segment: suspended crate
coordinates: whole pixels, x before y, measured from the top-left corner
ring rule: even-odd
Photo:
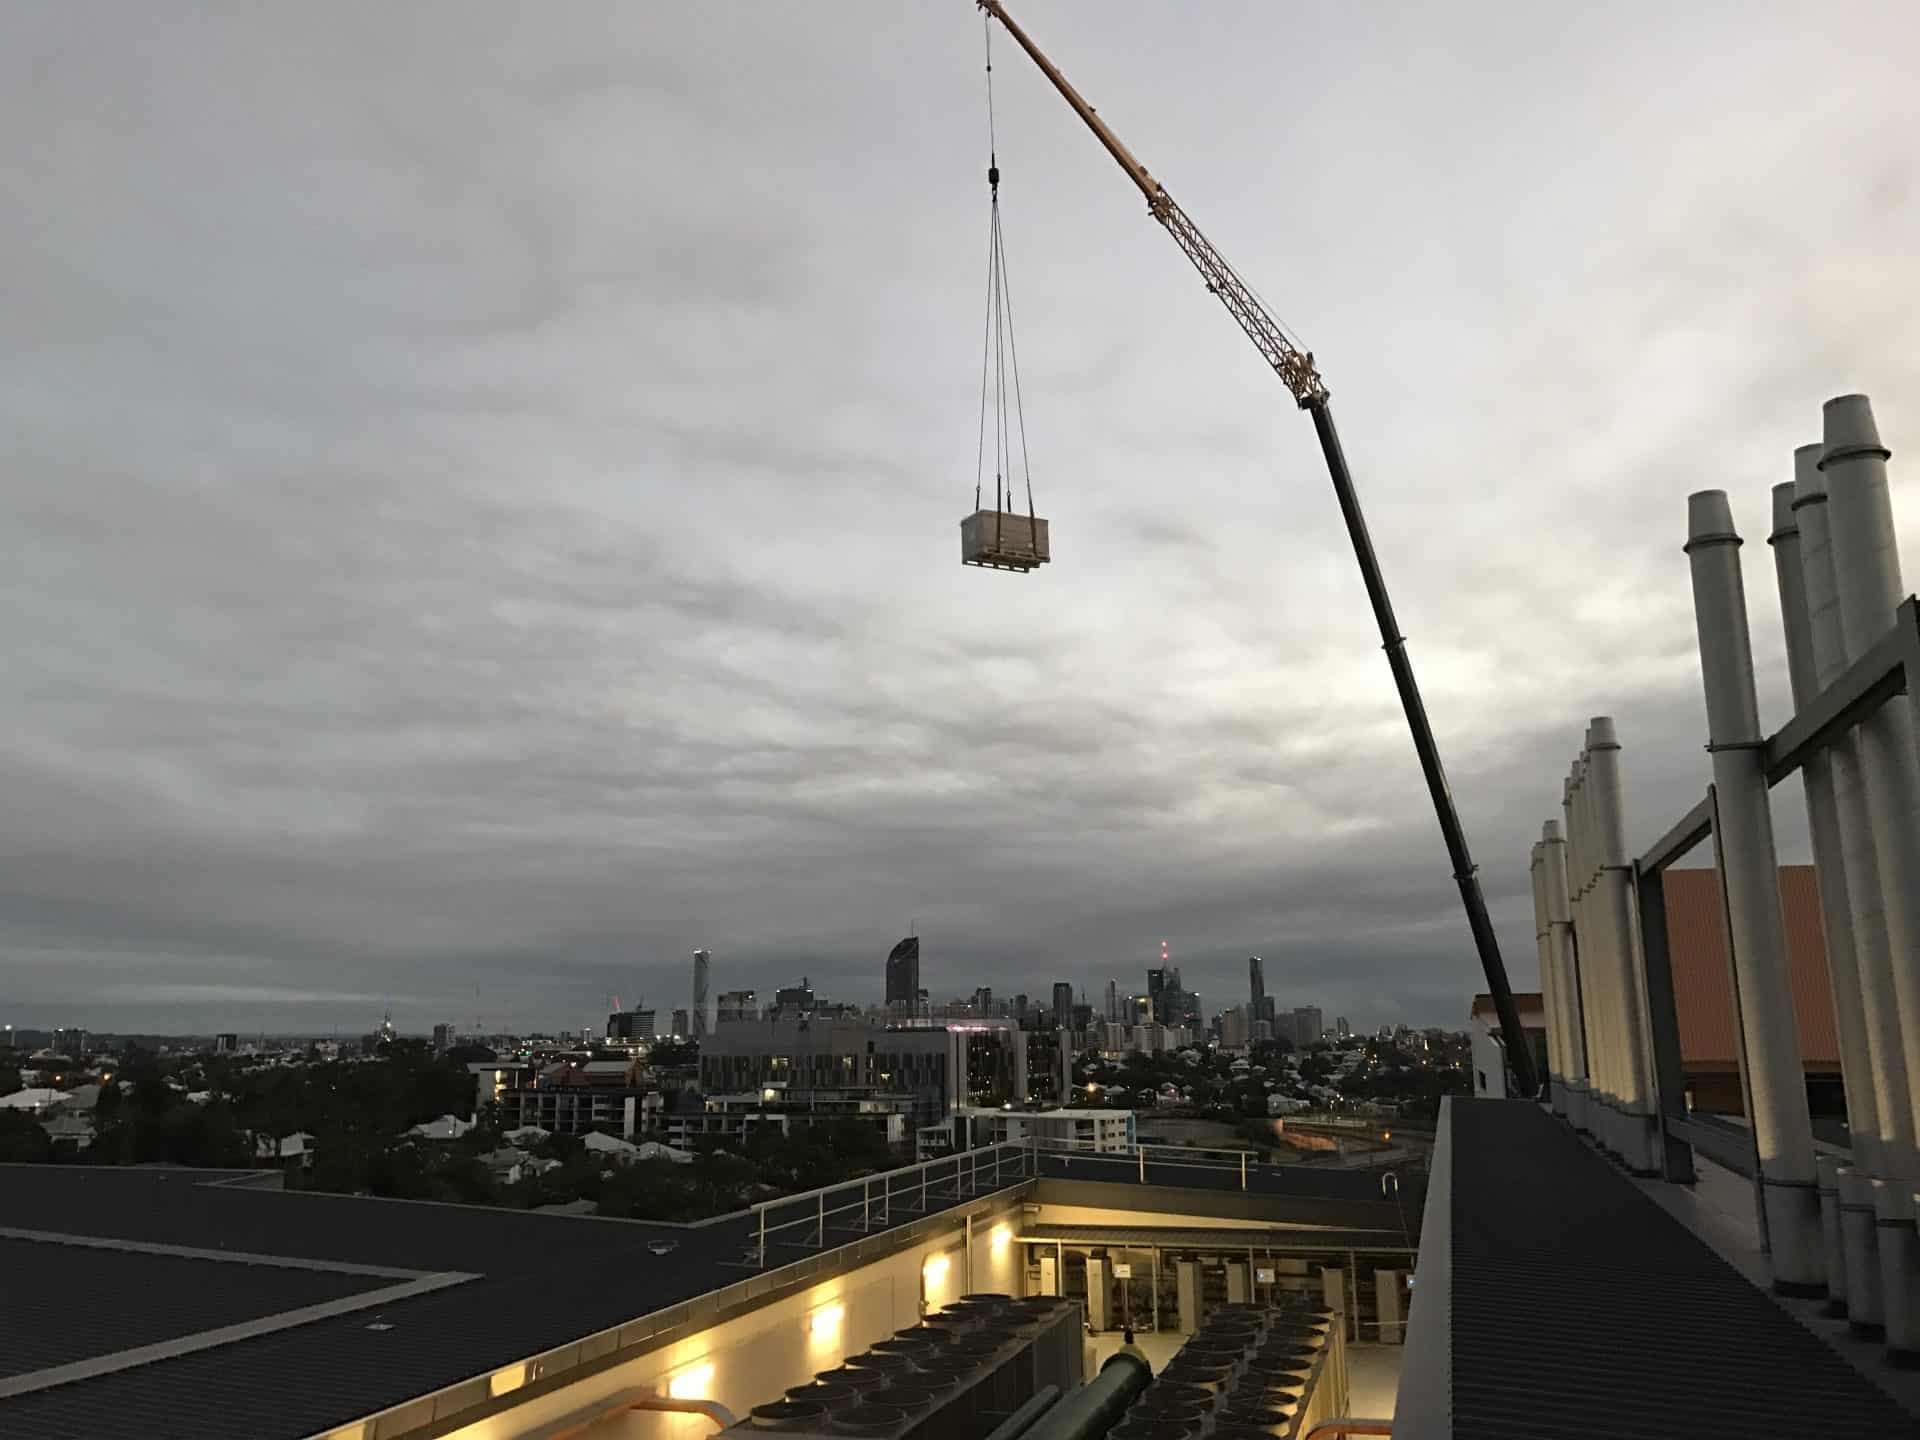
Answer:
[[[963,563],[986,568],[1026,572],[1051,560],[1047,519],[996,509],[981,509],[961,520]]]
[[[990,192],[987,300],[981,371],[980,434],[976,463],[975,510],[961,521],[962,561],[969,566],[1024,573],[1051,561],[1048,521],[1034,515],[1031,475],[1001,224],[997,154],[990,151],[988,174]],[[995,473],[991,508],[985,506],[984,479],[988,467]],[[1017,485],[1024,483],[1026,512],[1013,511]],[[991,113],[991,62],[988,56],[988,104]]]

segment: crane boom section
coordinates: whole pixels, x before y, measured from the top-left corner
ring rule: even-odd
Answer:
[[[1218,297],[1304,409],[1325,401],[1330,394],[1309,353],[1291,343],[1278,322],[1180,207],[1163,189],[1152,213],[1174,239],[1206,282],[1208,290]]]
[[[1011,19],[998,0],[979,0],[980,8],[997,20],[1026,52],[1143,193],[1151,205],[1164,193],[1160,185],[1100,118],[1097,113],[1016,22]]]
[[[1001,24],[1029,56],[1145,196],[1152,217],[1164,226],[1203,278],[1208,288],[1224,305],[1304,409],[1328,398],[1328,391],[1309,354],[1295,345],[1275,318],[1168,193],[1006,11],[999,0],[978,0],[981,9]]]

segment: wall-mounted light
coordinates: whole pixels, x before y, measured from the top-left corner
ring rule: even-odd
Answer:
[[[995,1226],[990,1235],[990,1249],[996,1255],[1003,1253],[1010,1243],[1012,1236],[1011,1228],[1005,1224]]]
[[[809,1335],[815,1343],[830,1344],[838,1340],[844,1315],[844,1307],[838,1303],[830,1303],[813,1311],[808,1320]]]
[[[489,1378],[489,1392],[491,1397],[497,1398],[515,1391],[527,1382],[527,1367],[524,1362],[503,1368],[493,1373]]]
[[[667,1391],[671,1398],[696,1400],[707,1399],[714,1372],[714,1365],[704,1362],[682,1371],[669,1380]]]
[[[950,1258],[943,1253],[928,1258],[923,1265],[923,1279],[929,1287],[943,1285],[950,1268]]]

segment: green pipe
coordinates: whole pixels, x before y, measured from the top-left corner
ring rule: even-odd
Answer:
[[[1148,1359],[1136,1348],[1126,1345],[1107,1359],[1095,1378],[1057,1403],[1027,1431],[1021,1440],[1101,1440],[1149,1383],[1152,1373]]]

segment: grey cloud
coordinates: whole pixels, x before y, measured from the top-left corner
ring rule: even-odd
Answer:
[[[802,7],[271,6],[168,17],[85,3],[0,18],[0,197],[19,221],[0,240],[0,794],[0,959],[16,1024],[86,1013],[94,1027],[364,1029],[390,999],[401,1023],[586,1024],[611,992],[676,1004],[687,950],[714,947],[719,987],[810,976],[849,999],[874,998],[885,947],[917,922],[936,991],[1139,983],[1163,938],[1212,1002],[1240,994],[1246,953],[1265,954],[1279,994],[1360,1020],[1458,1021],[1478,977],[1447,868],[1310,430],[1087,137],[1015,56],[999,63],[1000,140],[1038,506],[1055,521],[1057,564],[1026,579],[961,570],[954,533],[974,482],[985,190],[977,15],[872,2],[826,14]],[[1706,780],[1681,528],[1688,489],[1734,492],[1768,720],[1784,717],[1765,500],[1830,392],[1870,389],[1897,455],[1920,392],[1910,333],[1920,221],[1901,136],[1920,118],[1897,59],[1913,40],[1907,16],[1863,9],[1849,85],[1782,89],[1826,20],[1796,13],[1624,11],[1605,25],[1492,6],[1466,24],[1414,8],[1292,21],[1258,6],[1216,7],[1171,30],[1159,9],[1032,4],[1031,27],[1315,350],[1326,372],[1516,979],[1532,978],[1524,856],[1590,714],[1619,717],[1636,839],[1648,839]],[[1293,55],[1286,87],[1256,57]]]

